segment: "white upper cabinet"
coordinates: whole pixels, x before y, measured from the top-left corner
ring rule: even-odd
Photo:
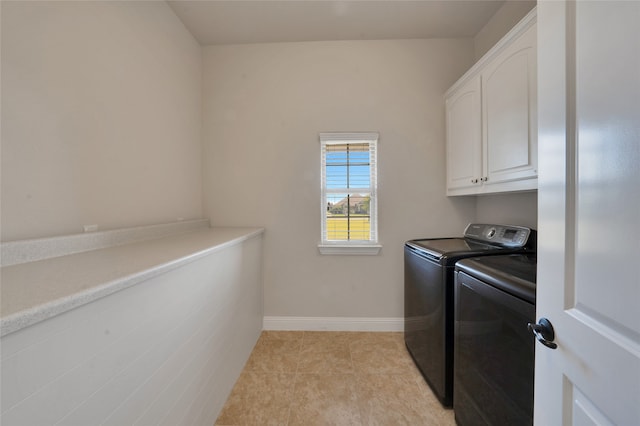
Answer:
[[[512,43],[499,55],[486,66],[482,73],[483,148],[483,162],[485,174],[485,185],[489,186],[504,182],[537,177],[537,140],[536,29],[534,25]]]
[[[447,145],[447,189],[459,189],[472,187],[478,183],[482,170],[482,142],[481,133],[482,129],[481,104],[481,85],[479,76],[474,76],[446,99]]]
[[[455,84],[445,95],[447,130],[447,195],[463,195],[532,190],[537,189],[537,112],[536,43],[535,8]]]

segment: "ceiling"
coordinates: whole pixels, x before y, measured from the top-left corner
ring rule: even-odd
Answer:
[[[344,1],[322,0],[212,0],[204,1],[179,0],[167,2],[201,45],[341,40],[357,40],[474,37],[502,5],[505,0],[440,0],[352,0]]]

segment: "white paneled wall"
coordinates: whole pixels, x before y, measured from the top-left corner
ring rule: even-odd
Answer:
[[[262,237],[258,236],[214,253],[199,260],[87,305],[6,336],[2,340],[2,415],[0,421],[3,426],[56,424],[65,425],[125,424],[156,425],[213,424],[262,329]]]

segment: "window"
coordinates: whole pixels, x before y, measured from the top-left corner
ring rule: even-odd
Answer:
[[[322,216],[320,253],[325,254],[377,254],[379,250],[377,230],[377,133],[320,133],[321,149],[321,168],[322,192],[321,196]]]

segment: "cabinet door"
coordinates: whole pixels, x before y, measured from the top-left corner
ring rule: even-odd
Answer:
[[[534,178],[537,176],[537,112],[536,27],[532,26],[488,64],[482,74],[483,140],[483,178],[486,189],[495,184]],[[536,181],[532,180],[531,189],[536,188]]]
[[[446,99],[447,145],[447,191],[454,189],[477,187],[480,183],[481,169],[481,107],[480,77],[476,76],[460,87]]]

